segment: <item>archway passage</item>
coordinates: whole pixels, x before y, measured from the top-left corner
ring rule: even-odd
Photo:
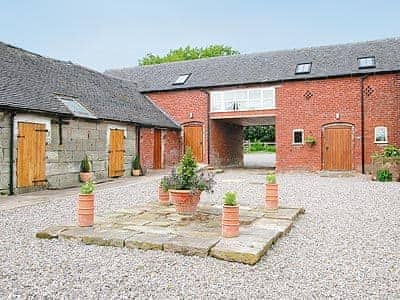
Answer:
[[[342,125],[334,125],[328,126],[323,128],[323,141],[322,145],[323,161],[323,169],[329,171],[349,171],[353,169],[352,148],[353,141],[352,126],[344,124]]]

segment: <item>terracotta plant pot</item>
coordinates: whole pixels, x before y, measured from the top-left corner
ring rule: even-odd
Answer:
[[[239,215],[239,205],[233,206],[224,205],[223,207],[222,224],[222,236],[227,238],[232,237],[237,237],[239,234],[239,228],[240,224]]]
[[[78,225],[82,227],[88,227],[93,225],[94,223],[94,194],[79,194],[78,205]]]
[[[266,184],[266,209],[271,210],[277,210],[278,208],[278,184]]]
[[[132,176],[141,176],[142,174],[141,175],[141,170],[139,169],[132,169],[131,174],[132,172]]]
[[[200,200],[200,196],[201,192],[194,193],[194,194],[189,190],[169,190],[169,193],[171,202],[175,204],[175,206],[177,213],[182,214],[192,214],[196,212],[197,207]]]
[[[158,191],[159,197],[159,204],[162,205],[166,206],[170,204],[169,193],[168,191],[164,191],[164,189],[160,186]]]
[[[91,181],[93,177],[93,173],[91,172],[80,172],[80,181],[85,183],[86,182]]]

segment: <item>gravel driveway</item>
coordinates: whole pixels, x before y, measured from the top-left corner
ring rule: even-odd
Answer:
[[[400,298],[400,184],[369,182],[365,177],[339,178],[320,177],[314,174],[287,174],[279,176],[281,204],[306,207],[306,214],[302,216],[288,235],[283,238],[254,266],[226,262],[211,258],[189,257],[171,253],[120,248],[89,246],[57,240],[40,240],[33,237],[36,231],[50,225],[70,223],[75,220],[75,197],[70,197],[59,201],[0,212],[0,298],[33,298],[104,299],[137,297],[162,299],[167,298],[317,298],[325,297],[346,298]],[[263,204],[264,176],[260,170],[229,170],[217,176],[218,186],[212,197],[203,197],[202,201],[220,201],[223,191],[237,190],[242,204]],[[156,197],[156,181],[99,191],[97,195],[97,211],[102,212],[134,205]]]

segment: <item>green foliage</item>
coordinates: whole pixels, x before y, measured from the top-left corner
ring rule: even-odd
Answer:
[[[244,128],[244,138],[245,140],[249,140],[252,142],[258,141],[263,142],[274,142],[275,140],[275,126],[273,125],[269,125],[267,126],[249,126]]]
[[[169,176],[164,176],[160,183],[164,191],[172,189],[181,190],[191,190],[192,192],[199,191],[204,191],[213,192],[213,187],[215,183],[214,177],[213,173],[196,172],[197,165],[193,157],[192,152],[189,148],[183,157],[180,162],[176,170],[174,168]]]
[[[267,184],[276,184],[276,176],[274,172],[268,172],[266,178]]]
[[[138,65],[149,65],[165,63],[169,62],[191,60],[203,58],[221,56],[226,56],[239,54],[239,52],[235,50],[231,47],[223,45],[211,45],[207,47],[194,47],[188,46],[175,49],[169,51],[166,55],[162,56],[157,55],[150,53],[146,55],[146,56],[139,60]]]
[[[86,153],[84,157],[85,158],[81,161],[80,168],[80,172],[82,172],[86,173],[91,171],[91,164],[87,155]]]
[[[383,153],[384,157],[389,158],[395,158],[400,157],[400,148],[396,148],[396,147],[392,145],[389,145],[384,148]]]
[[[186,151],[177,168],[177,174],[180,178],[182,182],[181,182],[183,186],[183,189],[191,189],[193,180],[196,174],[196,171],[197,165],[192,153],[192,151],[189,147]]]
[[[137,170],[141,170],[140,157],[137,155],[136,154],[132,161],[132,169]]]
[[[237,196],[236,192],[226,192],[223,199],[224,199],[224,205],[231,206],[236,206],[237,204]]]
[[[305,138],[305,143],[311,145],[315,145],[316,143],[316,138],[314,136],[310,135]]]
[[[94,190],[94,184],[90,181],[87,182],[81,185],[80,189],[80,193],[83,194],[92,194]]]
[[[377,171],[377,180],[383,182],[387,182],[392,181],[392,175],[389,171],[388,169],[381,169]]]

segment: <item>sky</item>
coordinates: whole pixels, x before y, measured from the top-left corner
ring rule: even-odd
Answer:
[[[151,0],[141,1],[115,0],[111,1],[73,0],[66,1],[58,0],[0,0],[0,41],[14,45],[45,56],[70,61],[102,72],[106,69],[133,66],[137,65],[138,60],[148,53],[165,54],[170,50],[182,46],[207,46],[213,44],[222,44],[230,46],[242,53],[246,53],[334,44],[370,40],[400,36],[400,1],[341,0],[335,1],[299,1],[223,0],[179,1],[175,0],[155,1]]]

